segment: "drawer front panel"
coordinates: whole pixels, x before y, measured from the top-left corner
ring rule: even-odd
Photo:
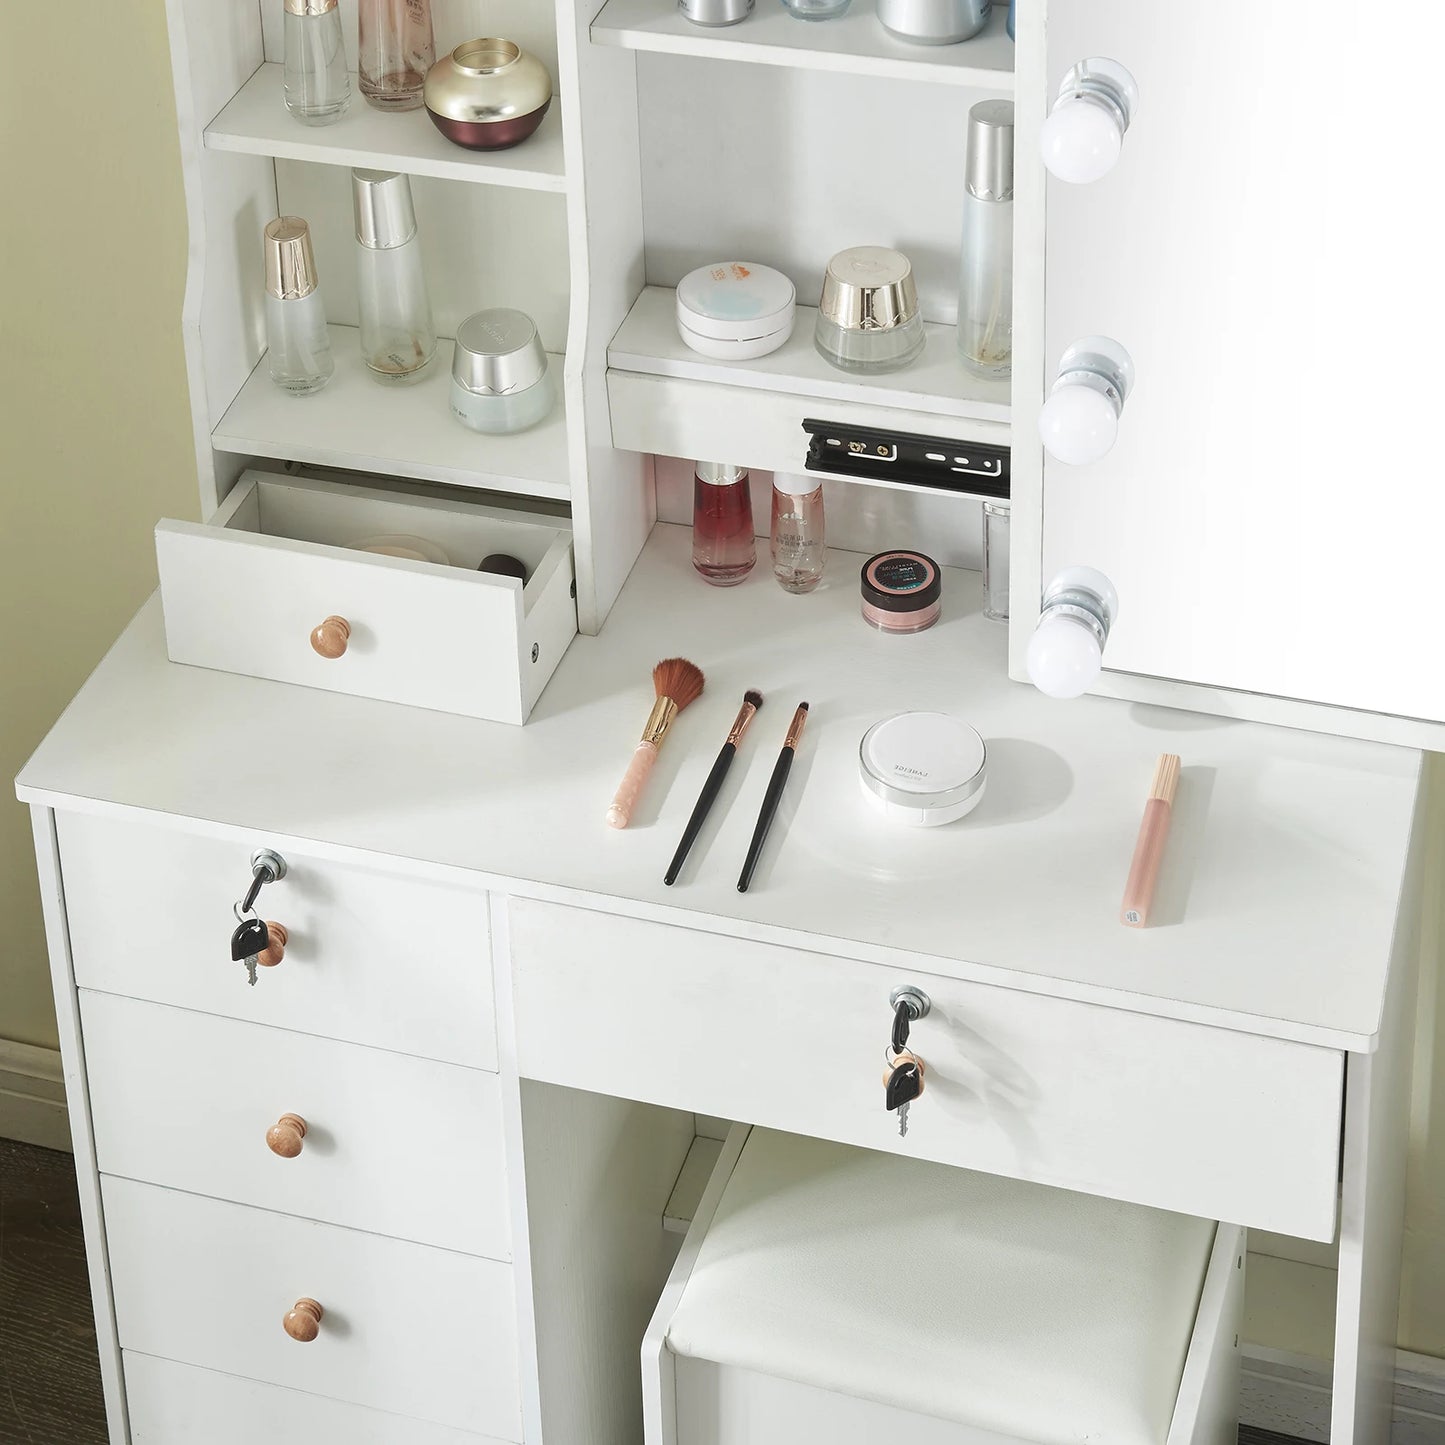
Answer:
[[[103,1175],[102,1189],[118,1331],[122,1348],[513,1442],[521,1439],[514,1296],[511,1269],[507,1265]],[[317,1339],[303,1344],[287,1336],[281,1321],[299,1297],[317,1300],[325,1310]]]
[[[498,1259],[510,1258],[499,1078],[494,1074],[82,990],[81,1009],[89,1075],[104,1085],[93,1092],[92,1111],[99,1168],[106,1173]],[[281,1158],[267,1146],[266,1132],[287,1112],[302,1118],[307,1125],[299,1156]]]
[[[518,1065],[524,1077],[645,1100],[1310,1238],[1333,1237],[1344,1059],[1337,1052],[1113,1009],[527,901],[511,903]],[[881,1078],[891,1022],[890,991],[907,982],[922,985],[934,1004],[909,1041],[926,1062],[926,1093],[911,1109],[907,1139],[884,1108]]]
[[[311,858],[289,846],[279,849],[289,866],[285,878],[262,889],[257,908],[262,917],[283,923],[289,933],[284,959],[247,988],[245,969],[229,957],[234,905],[249,884],[252,852],[271,844],[264,834],[226,839],[205,838],[126,819],[60,813],[57,823],[75,975],[80,986],[495,1071],[497,1058],[489,953],[487,901],[485,894]]]
[[[123,1358],[132,1445],[253,1445],[265,1441],[309,1441],[319,1445],[343,1442],[347,1445],[501,1445],[496,1439],[299,1392],[128,1351]]]

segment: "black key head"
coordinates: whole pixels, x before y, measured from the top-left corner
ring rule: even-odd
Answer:
[[[257,918],[243,920],[232,934],[231,949],[233,961],[240,961],[264,951],[270,945],[269,932],[263,920]]]
[[[921,1077],[916,1062],[909,1060],[899,1063],[890,1075],[886,1087],[885,1101],[887,1110],[893,1111],[917,1098],[921,1092]]]
[[[907,999],[900,999],[896,1005],[892,1030],[891,1045],[894,1053],[902,1052],[907,1047],[913,1015]]]

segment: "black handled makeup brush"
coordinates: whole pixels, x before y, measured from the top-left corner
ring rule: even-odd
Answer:
[[[799,704],[789,727],[784,744],[770,779],[753,835],[737,885],[739,893],[747,891],[767,836],[777,811],[792,764],[796,747],[809,711],[809,705],[806,701]]]
[[[702,789],[664,878],[664,883],[669,886],[675,882],[708,814],[720,791],[739,744],[753,717],[763,704],[763,696],[758,690],[747,690],[744,701]]]

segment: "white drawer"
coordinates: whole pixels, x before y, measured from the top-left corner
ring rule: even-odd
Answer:
[[[57,825],[75,976],[79,986],[488,1069],[498,1066],[485,894],[315,859],[288,845],[279,850],[289,864],[285,878],[264,888],[256,906],[262,917],[283,923],[289,934],[283,961],[260,971],[256,987],[247,987],[244,966],[231,960],[232,906],[250,884],[252,852],[271,844],[264,834],[207,839],[164,827],[99,816],[59,814]]]
[[[515,1307],[511,1266],[103,1175],[102,1192],[117,1325],[121,1347],[513,1442],[521,1439]],[[324,1312],[316,1339],[300,1344],[283,1329],[283,1317],[302,1298],[318,1301]]]
[[[518,1057],[522,1076],[682,1108],[1314,1239],[1333,1238],[1344,1059],[1338,1052],[1156,1017],[517,899],[510,904]],[[934,1005],[909,1041],[926,1062],[926,1093],[912,1108],[906,1140],[884,1106],[881,1079],[891,1024],[890,991],[907,982],[922,985]]]
[[[571,535],[565,524],[524,512],[259,472],[246,472],[208,524],[161,521],[156,530],[156,546],[170,660],[503,722],[523,724],[576,632]],[[359,552],[351,544],[397,533],[422,538],[443,550],[451,565]],[[313,630],[333,615],[347,621],[351,633],[341,656],[321,656],[310,643]],[[527,583],[475,570],[492,553],[509,553],[526,565]]]
[[[495,1074],[83,990],[80,995],[88,1074],[99,1083],[91,1102],[98,1163],[102,1172],[502,1260],[511,1258],[499,1078]],[[268,1147],[267,1133],[285,1113],[301,1117],[307,1127],[299,1155],[281,1158]]]
[[[131,1445],[251,1445],[271,1441],[303,1441],[318,1445],[468,1445],[502,1445],[496,1439],[191,1366],[128,1351],[123,1355]]]

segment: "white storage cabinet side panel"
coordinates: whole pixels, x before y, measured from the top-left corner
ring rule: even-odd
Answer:
[[[127,1350],[124,1365],[131,1420],[131,1445],[257,1445],[258,1441],[307,1440],[322,1445],[470,1445],[504,1445],[499,1439],[375,1410]]]
[[[1099,566],[1116,584],[1122,604],[1105,660],[1112,670],[1427,720],[1445,719],[1445,672],[1433,664],[1439,537],[1445,529],[1445,497],[1431,470],[1435,335],[1420,320],[1445,313],[1445,275],[1437,261],[1431,188],[1419,185],[1418,148],[1385,140],[1337,90],[1341,77],[1389,76],[1392,136],[1427,134],[1434,126],[1438,57],[1445,48],[1445,8],[1413,11],[1406,44],[1389,23],[1305,25],[1281,6],[1141,7],[1127,0],[1048,6],[1049,87],[1080,57],[1112,56],[1136,75],[1141,101],[1114,171],[1092,185],[1047,184],[1046,381],[1069,342],[1102,332],[1130,350],[1138,372],[1112,453],[1089,467],[1045,463],[1042,578],[1073,562]]]
[[[1331,1050],[1141,1014],[517,899],[510,906],[518,1057],[522,1076],[681,1108],[1311,1238],[1330,1239],[1335,1225],[1343,1056]],[[892,1018],[890,991],[909,983],[929,993],[933,1011],[913,1028],[909,1043],[927,1062],[926,1092],[912,1109],[906,1140],[884,1105],[881,1077]],[[618,1038],[652,1040],[648,1048],[618,1048]]]
[[[499,1081],[495,1074],[127,999],[84,991],[80,997],[88,1060],[102,1085],[91,1105],[101,1172],[501,1260],[511,1258]],[[303,1118],[308,1128],[298,1157],[280,1158],[267,1145],[266,1132],[287,1112]]]
[[[287,877],[263,889],[257,904],[261,917],[281,922],[290,934],[282,962],[260,971],[256,987],[247,987],[244,966],[231,960],[232,906],[249,885],[252,853],[269,844],[263,832],[227,840],[197,837],[175,828],[98,815],[57,814],[76,979],[79,986],[495,1071],[497,1054],[485,893],[313,859],[287,845]]]
[[[136,1351],[512,1441],[520,1439],[514,1304],[510,1265],[102,1176],[121,1345]],[[285,1333],[282,1320],[300,1297],[318,1301],[324,1311],[317,1339],[302,1344]]]

